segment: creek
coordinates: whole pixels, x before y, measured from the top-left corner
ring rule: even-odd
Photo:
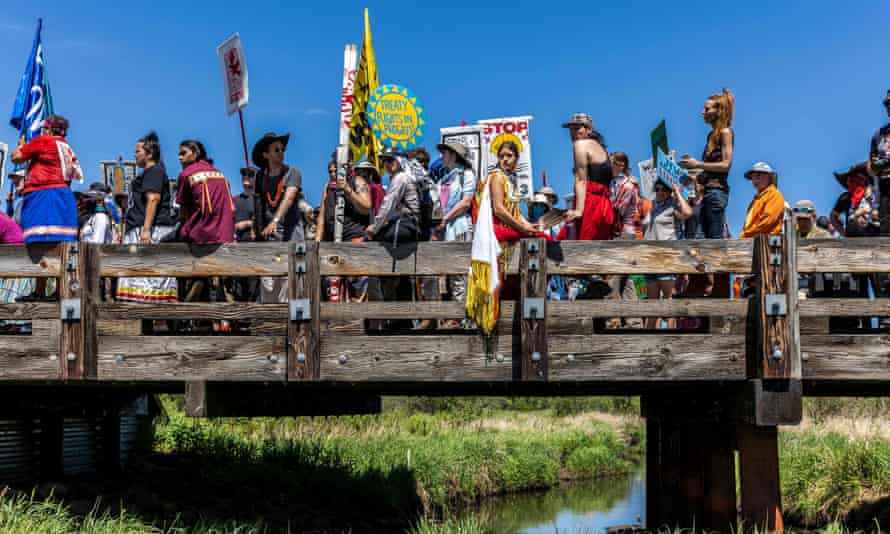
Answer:
[[[610,527],[645,524],[645,479],[642,471],[625,478],[607,478],[567,484],[554,489],[538,492],[508,495],[487,500],[478,507],[466,513],[476,515],[497,534],[585,534],[604,533]]]

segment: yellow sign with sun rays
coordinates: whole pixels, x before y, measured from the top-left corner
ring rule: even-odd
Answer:
[[[388,84],[378,87],[372,94],[368,103],[367,114],[373,133],[380,143],[389,148],[408,150],[419,145],[422,141],[426,124],[424,109],[415,96],[410,90],[404,87],[392,84]]]

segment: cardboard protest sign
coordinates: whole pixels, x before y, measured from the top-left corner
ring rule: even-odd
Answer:
[[[221,65],[224,83],[224,91],[227,115],[232,115],[248,104],[249,95],[247,66],[239,34],[235,33],[220,45],[217,50]]]
[[[473,170],[478,177],[483,166],[484,159],[482,149],[483,126],[476,125],[474,126],[450,127],[440,129],[440,143],[444,144],[447,142],[457,142],[467,147],[470,154],[470,159],[473,164]]]
[[[685,170],[681,168],[678,164],[674,162],[672,158],[659,148],[658,147],[656,171],[658,178],[672,185],[680,186],[680,181],[686,174]]]
[[[497,168],[497,152],[503,142],[512,140],[520,149],[519,159],[516,169],[519,180],[520,197],[524,200],[530,200],[534,192],[531,147],[529,136],[529,124],[533,116],[520,116],[476,121],[483,126],[482,144],[485,156],[484,161],[486,175]]]
[[[114,195],[128,195],[130,191],[130,186],[137,173],[137,167],[135,161],[130,160],[126,161],[118,160],[102,160],[100,163],[100,169],[104,184],[112,189]]]
[[[637,163],[640,179],[640,194],[647,198],[651,198],[653,194],[653,188],[658,175],[652,159],[650,158]]]
[[[349,142],[349,135],[353,111],[354,88],[356,75],[357,47],[353,44],[346,44],[344,50],[344,63],[340,107],[339,145],[347,145]]]
[[[379,87],[372,93],[368,103],[367,113],[374,135],[382,145],[390,148],[411,149],[419,145],[422,141],[426,122],[424,109],[414,94],[407,88],[392,84],[388,84]]]

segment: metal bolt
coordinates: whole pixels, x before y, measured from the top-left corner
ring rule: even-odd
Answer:
[[[119,363],[124,361],[125,359],[126,358],[124,354],[122,354],[118,353],[120,354],[115,354],[114,357],[115,361]]]
[[[278,356],[274,354],[268,357],[269,361],[273,363],[277,363],[278,359]]]
[[[76,354],[73,352],[68,352],[67,355],[67,359],[68,361],[72,361],[76,360]]]
[[[501,353],[497,353],[495,358],[497,362],[503,362],[504,360],[505,359],[503,354]]]
[[[531,356],[531,360],[534,362],[540,362],[541,360],[541,356],[540,352],[536,352],[533,352]]]
[[[781,360],[783,356],[783,353],[780,348],[776,347],[772,354],[772,358],[775,360]]]
[[[772,313],[774,315],[779,315],[781,308],[780,304],[778,302],[774,302],[771,307]]]
[[[571,363],[575,361],[575,355],[573,354],[568,354],[566,359],[567,359],[568,362]]]
[[[305,353],[301,352],[299,353],[298,353],[296,358],[299,363],[305,363],[306,359]]]
[[[52,354],[49,356],[49,360],[51,361],[55,361],[58,359],[58,355],[56,354]]]
[[[345,353],[341,353],[338,358],[338,361],[340,365],[344,365],[347,363],[348,359]]]

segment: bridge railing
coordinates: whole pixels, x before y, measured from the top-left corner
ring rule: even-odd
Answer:
[[[890,381],[885,337],[866,330],[841,333],[829,328],[829,317],[890,316],[890,300],[820,298],[797,301],[796,273],[837,272],[865,274],[890,270],[890,239],[789,242],[789,237],[751,240],[560,242],[525,240],[517,246],[507,273],[519,277],[519,300],[502,302],[499,324],[490,338],[464,328],[408,331],[378,326],[385,321],[464,319],[463,304],[451,301],[329,303],[320,298],[323,277],[459,276],[469,271],[471,245],[467,243],[423,243],[394,250],[378,243],[269,243],[202,246],[167,244],[149,246],[68,244],[51,248],[0,247],[0,277],[56,278],[60,302],[28,302],[0,305],[0,320],[32,320],[32,335],[0,335],[0,381],[23,381],[60,379],[168,383],[199,380],[264,382],[317,381],[400,383],[461,382],[596,382],[606,384],[688,382],[730,382],[750,380]],[[102,299],[101,279],[127,276],[220,277],[286,277],[289,301],[275,304],[190,302],[153,304],[115,302]],[[664,300],[546,300],[546,281],[551,276],[582,277],[592,274],[714,274],[718,288],[711,297]],[[234,335],[180,334],[147,335],[141,328],[142,320],[202,320],[250,321],[251,327]],[[601,326],[606,319],[648,317],[697,317],[709,319],[695,331],[609,329]],[[731,299],[725,284],[730,274],[757,273],[762,282],[754,299]]]

